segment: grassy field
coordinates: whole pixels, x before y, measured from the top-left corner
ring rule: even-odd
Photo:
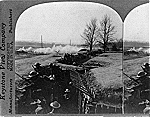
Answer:
[[[142,63],[149,62],[150,58],[150,56],[144,56],[146,57],[135,58],[137,59],[124,60],[123,63],[123,71],[129,75],[132,76],[136,76],[138,72],[142,70],[141,66],[144,64]]]
[[[95,77],[96,77],[98,83],[100,83],[103,88],[117,88],[121,86],[122,84],[122,70],[121,72],[122,68],[122,53],[105,53],[103,54],[98,56],[86,62],[89,63],[92,61],[99,63],[102,66],[94,69],[92,69],[92,73],[93,72]]]

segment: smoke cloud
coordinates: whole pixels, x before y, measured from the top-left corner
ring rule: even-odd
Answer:
[[[37,54],[50,54],[61,53],[59,54],[67,53],[71,53],[69,54],[74,53],[75,53],[79,51],[81,49],[83,49],[83,47],[72,46],[68,45],[64,46],[59,45],[61,46],[55,46],[55,44],[52,48],[49,47],[45,48],[37,48],[29,47],[27,48],[23,47],[18,49],[17,51],[31,52]]]

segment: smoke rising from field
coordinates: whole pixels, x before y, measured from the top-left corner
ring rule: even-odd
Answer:
[[[79,51],[81,49],[83,49],[83,47],[72,46],[68,45],[64,46],[59,45],[61,46],[56,46],[54,45],[51,49],[50,47],[44,48],[37,48],[29,47],[27,48],[23,47],[18,49],[17,51],[31,52],[37,54],[50,54],[61,53],[59,54],[68,53],[75,53]]]
[[[130,51],[141,52],[145,53],[150,54],[150,48],[142,48],[142,47],[135,49],[135,47],[132,47],[134,48],[130,48],[130,49],[126,51]]]

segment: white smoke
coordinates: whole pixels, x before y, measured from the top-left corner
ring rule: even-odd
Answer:
[[[144,50],[145,53],[149,53],[150,55],[150,48]]]
[[[32,52],[34,49],[31,47],[30,47],[25,50],[28,52]]]
[[[137,49],[135,50],[137,51],[141,51],[145,50],[141,47]]]
[[[21,48],[20,48],[16,51],[22,51],[27,52],[27,50],[23,47]]]
[[[53,54],[58,53],[56,54],[61,53],[59,54],[68,53],[75,53],[79,51],[79,50],[84,48],[80,47],[67,45],[65,46],[64,47],[60,45],[61,46],[56,46],[54,45],[51,49],[50,47],[44,48],[35,48],[29,47],[25,49],[25,47],[20,48],[16,51],[32,52],[36,54]]]
[[[133,47],[128,50],[126,51],[133,51],[138,52],[142,52],[150,54],[150,48],[142,48],[142,47],[135,49],[135,47]]]

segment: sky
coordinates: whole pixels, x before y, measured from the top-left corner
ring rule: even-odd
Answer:
[[[117,33],[113,36],[118,39],[122,38],[122,21],[120,17],[117,13],[116,11],[109,7],[101,4],[96,3],[82,2],[55,2],[53,3],[46,3],[34,6],[31,7],[23,12],[19,18],[17,22],[15,33],[15,40],[18,41],[29,41],[40,42],[41,35],[42,35],[42,39],[44,43],[58,43],[69,44],[71,39],[72,44],[81,44],[85,43],[81,36],[83,33],[87,23],[89,23],[92,18],[97,18],[97,23],[99,23],[102,19],[106,13],[111,18],[112,22],[115,27],[116,32]]]
[[[124,40],[135,41],[145,42],[149,42],[149,3],[146,4],[142,5],[141,5],[137,7],[130,12],[125,19],[124,24]]]

